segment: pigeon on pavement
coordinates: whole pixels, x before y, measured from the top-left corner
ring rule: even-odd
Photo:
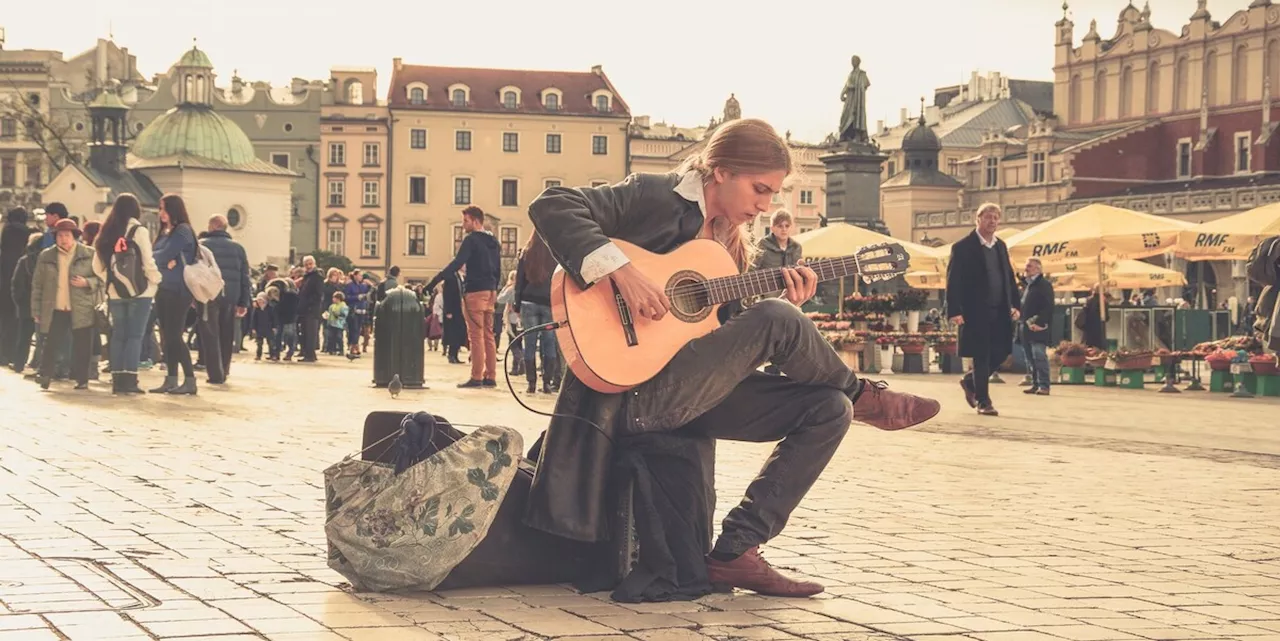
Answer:
[[[390,382],[388,386],[388,390],[393,399],[397,399],[400,392],[402,391],[403,387],[402,383],[398,374],[396,374]]]

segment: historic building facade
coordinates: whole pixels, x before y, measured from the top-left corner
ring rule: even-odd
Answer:
[[[387,101],[391,123],[387,221],[390,264],[401,267],[404,280],[428,280],[452,259],[462,238],[460,211],[468,205],[477,205],[490,215],[490,224],[502,247],[504,264],[513,270],[515,255],[533,229],[525,209],[547,186],[608,184],[621,180],[627,173],[629,108],[599,66],[588,72],[533,71],[458,68],[410,65],[395,58]],[[330,181],[324,190],[336,189]]]
[[[634,173],[660,173],[674,171],[689,156],[701,150],[717,126],[742,116],[740,103],[732,94],[726,102],[720,119],[712,118],[707,126],[684,128],[660,122],[653,124],[648,116],[636,116],[629,129],[630,171]],[[769,216],[778,209],[785,209],[794,215],[797,233],[820,227],[826,204],[826,188],[825,166],[817,159],[826,152],[826,147],[792,140],[789,131],[784,134],[791,149],[796,169],[785,181],[782,193],[775,195],[770,211],[753,222],[753,233],[760,237],[767,229]]]
[[[321,111],[321,176],[325,184],[321,202],[321,249],[347,257],[360,269],[385,272],[396,253],[388,228],[391,193],[388,175],[390,161],[389,112],[386,104],[377,98],[377,69],[360,67],[334,67],[331,72]]]

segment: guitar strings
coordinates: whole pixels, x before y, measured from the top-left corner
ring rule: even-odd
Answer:
[[[769,270],[759,270],[731,276],[715,278],[696,283],[687,283],[672,287],[667,292],[669,296],[694,295],[705,293],[709,295],[718,294],[732,297],[737,295],[739,290],[748,290],[742,292],[743,297],[757,292],[749,291],[758,286],[775,287],[785,287],[781,269],[776,268]],[[849,276],[849,267],[859,267],[861,263],[858,255],[839,258],[823,259],[807,265],[816,272],[821,280],[826,280],[840,276]],[[874,278],[877,274],[862,274]]]

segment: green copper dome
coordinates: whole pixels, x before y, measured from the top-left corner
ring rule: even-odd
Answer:
[[[105,109],[128,110],[129,108],[119,97],[113,89],[103,89],[88,106],[89,109]]]
[[[187,156],[201,158],[232,166],[241,166],[253,163],[256,159],[253,145],[245,133],[235,124],[206,106],[194,105],[181,105],[170,110],[147,125],[137,137],[132,147],[132,153],[139,158],[150,159]]]
[[[175,66],[180,67],[203,68],[213,69],[213,65],[211,61],[204,52],[193,46],[193,48],[185,53]]]

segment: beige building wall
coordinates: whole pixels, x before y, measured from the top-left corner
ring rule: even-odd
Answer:
[[[376,95],[377,82],[376,71],[371,68],[334,68],[321,112],[321,143],[317,158],[321,168],[319,248],[349,257],[357,268],[383,273],[400,255],[389,231],[388,207],[390,198],[388,174],[390,160],[389,111],[385,104],[380,104]]]
[[[492,217],[493,231],[503,245],[504,258],[509,263],[532,229],[526,207],[550,184],[581,186],[616,183],[626,176],[626,122],[615,119],[558,115],[456,113],[393,109],[391,215],[392,263],[402,268],[402,280],[428,280],[452,260],[461,237],[461,211],[468,205],[477,205]],[[515,201],[503,201],[503,181],[516,181]],[[416,195],[410,181],[425,181],[425,202],[412,202]],[[607,154],[593,153],[593,137],[604,136],[607,140]],[[458,132],[470,132],[471,150],[458,150]],[[504,151],[504,134],[516,134],[517,151]],[[560,153],[548,153],[548,136],[559,136]],[[413,148],[414,136],[425,139],[425,148]]]

